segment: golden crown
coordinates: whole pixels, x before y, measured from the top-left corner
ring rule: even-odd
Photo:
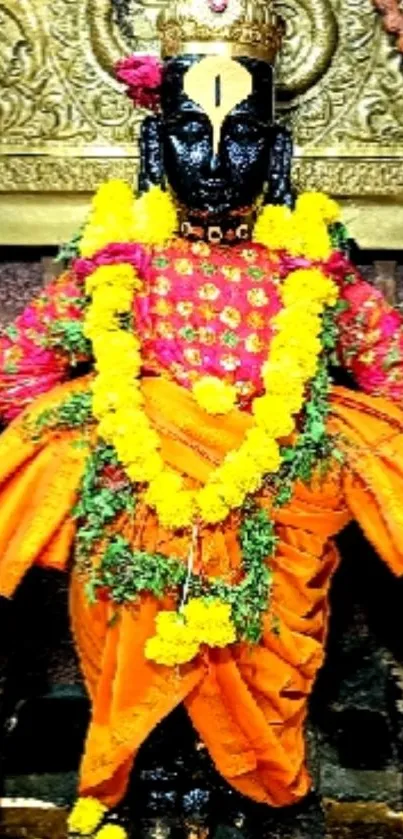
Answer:
[[[158,18],[157,25],[161,42],[161,51],[164,58],[187,54],[218,55],[233,57],[249,57],[272,63],[280,47],[283,31],[283,23],[274,11],[271,0],[177,0],[173,3],[167,3]]]

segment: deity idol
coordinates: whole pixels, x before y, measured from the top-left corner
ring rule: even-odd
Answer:
[[[403,326],[401,317],[358,273],[348,258],[337,205],[323,194],[303,194],[294,201],[288,178],[289,141],[273,127],[273,64],[281,30],[268,3],[257,0],[182,0],[168,5],[159,23],[163,61],[142,55],[121,60],[117,72],[135,103],[151,110],[142,127],[139,196],[124,181],[101,185],[67,271],[41,294],[1,336],[0,412],[8,427],[0,437],[0,593],[9,598],[30,565],[69,570],[72,628],[93,709],[80,772],[80,798],[70,818],[70,830],[89,835],[123,797],[138,749],[158,723],[182,702],[223,778],[243,795],[276,808],[295,803],[307,794],[312,783],[305,764],[304,727],[308,698],[323,657],[328,620],[328,591],[338,560],[333,538],[354,517],[394,573],[403,573]],[[334,385],[331,372],[339,364],[356,384],[350,389]]]

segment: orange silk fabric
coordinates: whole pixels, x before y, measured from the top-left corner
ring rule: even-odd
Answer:
[[[274,511],[279,541],[276,557],[270,561],[275,578],[261,644],[251,648],[241,643],[227,650],[210,650],[180,669],[160,667],[144,659],[144,642],[154,631],[155,612],[162,606],[151,597],[143,597],[136,606],[121,608],[119,620],[110,623],[113,607],[104,601],[90,607],[85,597],[83,580],[73,571],[71,582],[71,617],[75,639],[92,705],[92,716],[81,769],[80,793],[95,795],[113,806],[123,795],[136,752],[155,725],[182,701],[221,774],[239,791],[257,800],[279,807],[296,801],[308,791],[311,782],[305,766],[304,725],[309,694],[322,659],[328,619],[328,590],[338,559],[331,538],[354,516],[390,567],[399,575],[403,570],[403,411],[386,401],[334,388],[329,426],[346,458],[326,479],[313,481],[311,487],[297,485],[291,503]],[[74,536],[71,509],[77,495],[88,447],[73,445],[84,438],[84,431],[48,432],[36,443],[26,438],[24,417],[13,422],[0,438],[0,593],[10,596],[26,570],[34,563],[61,569],[66,566]],[[193,481],[203,482],[228,450],[238,446],[252,418],[236,410],[222,420],[207,416],[195,403],[190,393],[172,382],[157,378],[144,379],[143,388],[147,412],[160,434],[165,461]],[[237,518],[234,514],[224,526],[201,529],[196,563],[208,573],[236,580],[241,557],[236,537]],[[134,546],[186,559],[189,546],[188,537],[173,535],[159,527],[152,513],[140,505],[129,534]],[[59,403],[71,392],[89,386],[86,380],[63,385],[36,401],[29,418]],[[261,503],[270,506],[270,497],[261,497]]]

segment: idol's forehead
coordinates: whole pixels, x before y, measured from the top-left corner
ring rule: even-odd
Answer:
[[[206,55],[183,55],[173,59],[169,59],[164,63],[163,79],[161,91],[161,104],[164,115],[169,116],[178,111],[185,113],[200,109],[186,90],[185,79],[191,69],[197,64],[201,65],[205,61]],[[255,59],[245,58],[227,59],[243,67],[250,74],[251,84],[247,96],[239,99],[234,106],[236,112],[248,114],[253,111],[257,117],[263,121],[271,121],[273,109],[273,67],[266,62]],[[201,72],[199,84],[204,85],[211,84],[211,74]]]

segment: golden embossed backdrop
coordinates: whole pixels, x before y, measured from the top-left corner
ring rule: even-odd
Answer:
[[[112,20],[111,0],[0,0],[0,243],[55,243],[67,239],[84,217],[90,193],[109,175],[135,179],[137,163],[136,139],[140,118],[113,79],[112,68],[117,58],[134,49],[157,51],[155,20],[161,6],[170,0],[131,0],[130,39]],[[278,10],[287,23],[287,33],[278,70],[278,117],[293,126],[296,148],[294,172],[298,188],[323,189],[343,199],[346,219],[363,247],[401,247],[403,243],[403,78],[400,59],[370,0],[278,0]]]

